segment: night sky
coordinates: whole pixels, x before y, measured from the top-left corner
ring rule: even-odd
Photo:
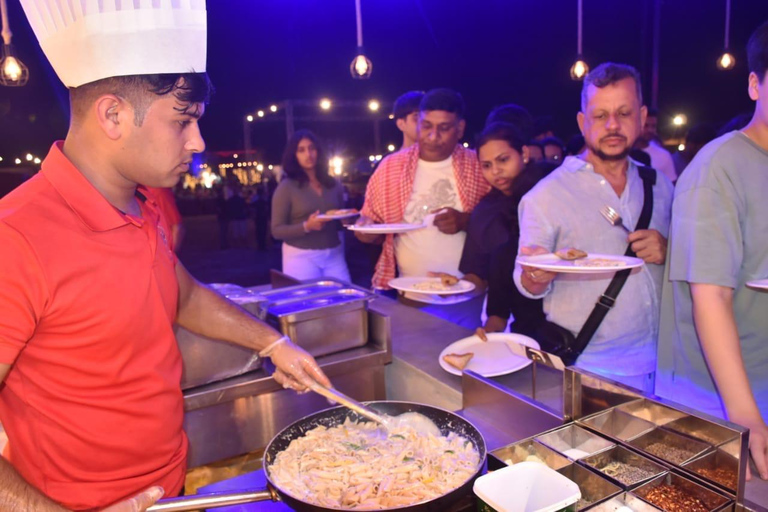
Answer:
[[[362,0],[365,49],[374,66],[373,76],[367,81],[352,80],[348,67],[356,51],[354,0],[208,0],[208,72],[218,90],[201,125],[210,150],[235,150],[243,147],[242,118],[249,113],[286,99],[381,100],[386,115],[393,99],[406,90],[448,86],[464,94],[468,110],[467,141],[479,130],[488,111],[495,105],[512,101],[528,107],[534,115],[553,115],[558,134],[565,139],[577,131],[575,116],[579,106],[580,83],[571,81],[567,73],[576,53],[576,0]],[[692,123],[704,121],[722,122],[753,107],[746,94],[747,67],[744,46],[751,32],[768,17],[768,0],[732,0],[731,48],[737,59],[737,68],[725,73],[717,70],[714,62],[723,49],[725,0],[665,0],[662,5],[659,109],[663,130],[674,113],[684,112]],[[6,161],[29,151],[43,157],[52,140],[65,136],[67,123],[67,94],[43,56],[17,0],[7,0],[17,54],[30,68],[30,83],[22,88],[0,88],[0,154]],[[646,98],[650,103],[651,27],[652,0],[584,0],[584,57],[592,67],[608,59],[637,66],[643,76]],[[373,151],[373,122],[297,122],[296,127],[310,127],[347,157],[366,155]],[[274,163],[280,158],[285,138],[284,123],[263,121],[254,124],[252,142],[263,160]],[[381,124],[383,145],[399,142],[399,133],[385,117]],[[364,108],[343,110],[344,115],[364,118],[371,115]],[[304,113],[317,117],[321,111],[313,109]]]

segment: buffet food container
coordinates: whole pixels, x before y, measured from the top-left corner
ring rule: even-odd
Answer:
[[[652,423],[657,426],[661,426],[688,415],[682,412],[651,401],[644,398],[623,404],[618,406],[617,409],[639,418],[643,419]]]
[[[631,415],[616,409],[612,409],[578,420],[579,423],[589,427],[613,439],[621,441],[629,441],[656,428],[654,424],[643,419]]]
[[[368,325],[367,302],[375,297],[373,293],[359,287],[334,280],[324,279],[322,280],[278,289],[260,294],[259,316],[289,337],[315,357],[330,354],[365,345],[368,341]]]
[[[574,511],[573,505],[580,499],[580,491],[577,485],[559,473],[542,464],[534,462],[524,462],[486,474],[477,479],[474,484],[473,491],[478,498],[478,512],[539,512]]]
[[[629,442],[630,445],[639,449],[648,454],[672,464],[679,466],[693,459],[698,457],[712,449],[711,445],[662,429],[656,429]]]
[[[709,481],[717,484],[732,492],[736,492],[738,484],[738,480],[739,460],[723,450],[719,449],[684,464],[685,469]]]
[[[631,489],[666,472],[665,467],[647,458],[633,452],[621,446],[617,446],[581,460],[581,462],[595,469],[624,489]]]
[[[681,433],[714,446],[718,446],[734,439],[738,438],[738,433],[715,423],[692,416],[686,416],[668,423],[663,428]]]
[[[581,497],[575,505],[575,510],[580,511],[585,509],[595,504],[606,500],[622,492],[621,488],[596,473],[585,468],[577,464],[571,464],[558,470],[558,472],[577,484],[581,492]]]
[[[512,465],[528,461],[540,462],[555,470],[571,465],[571,461],[562,455],[546,446],[532,439],[527,439],[496,450],[490,453],[507,465]]]
[[[573,460],[577,460],[594,454],[613,447],[615,444],[574,424],[570,424],[566,426],[545,434],[536,437],[535,439],[562,454]]]
[[[636,488],[632,493],[663,510],[671,512],[683,511],[690,512],[713,512],[723,510],[731,504],[730,499],[704,487],[680,475],[672,473],[667,473],[648,482]]]

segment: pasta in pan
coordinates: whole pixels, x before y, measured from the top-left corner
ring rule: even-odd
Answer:
[[[348,419],[343,424],[330,428],[320,426],[293,440],[287,448],[278,454],[269,469],[270,478],[281,490],[300,500],[316,505],[343,509],[374,510],[406,506],[439,497],[459,487],[475,474],[480,463],[480,457],[472,442],[455,433],[439,436],[421,434],[407,426],[386,432],[371,422],[353,422]]]

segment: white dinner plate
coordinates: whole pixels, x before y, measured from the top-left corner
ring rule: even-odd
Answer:
[[[408,292],[404,292],[404,296],[408,299],[418,302],[436,305],[449,305],[461,303],[471,299],[476,296],[471,293],[464,293],[449,295],[439,295],[420,293]]]
[[[399,277],[389,281],[389,286],[400,291],[420,294],[437,295],[450,295],[461,294],[475,290],[475,285],[469,281],[461,280],[456,284],[448,288],[436,290],[422,288],[421,285],[432,285],[441,286],[441,279],[438,277]]]
[[[517,263],[549,271],[561,273],[593,274],[598,273],[615,272],[621,270],[641,267],[644,263],[642,259],[620,255],[611,255],[591,253],[585,258],[574,260],[564,260],[552,253],[531,256],[519,255],[516,260]],[[606,263],[603,265],[589,265],[589,262],[595,262],[595,259]]]
[[[470,352],[474,354],[465,369],[471,370],[485,377],[494,377],[504,375],[518,371],[530,365],[532,361],[526,358],[513,354],[507,343],[509,341],[539,349],[539,343],[524,335],[512,333],[487,333],[488,341],[483,341],[475,335],[456,341],[445,348],[439,355],[439,364],[446,371],[452,374],[460,376],[462,371],[450,365],[443,360],[444,356],[451,353],[462,354]]]
[[[363,226],[355,225],[346,226],[349,230],[370,234],[395,234],[408,232],[425,227],[423,224],[392,223],[390,224],[372,224]]]
[[[317,215],[317,218],[320,219],[338,220],[355,217],[360,215],[359,211],[349,211],[345,213],[339,213],[331,215],[325,213]]]
[[[755,280],[747,282],[746,285],[752,288],[768,290],[768,279],[762,279],[760,280]]]

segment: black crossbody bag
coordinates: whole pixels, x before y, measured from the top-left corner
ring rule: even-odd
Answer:
[[[536,338],[541,345],[542,349],[560,357],[566,365],[572,365],[587,346],[602,322],[615,303],[617,297],[629,276],[632,269],[626,269],[617,272],[600,298],[584,324],[578,334],[574,336],[571,331],[557,324],[545,320],[536,328]],[[649,227],[653,209],[653,187],[656,182],[656,173],[651,167],[640,167],[638,171],[643,183],[644,193],[644,201],[640,216],[635,230],[647,229]],[[626,256],[636,257],[629,244],[625,253]]]

